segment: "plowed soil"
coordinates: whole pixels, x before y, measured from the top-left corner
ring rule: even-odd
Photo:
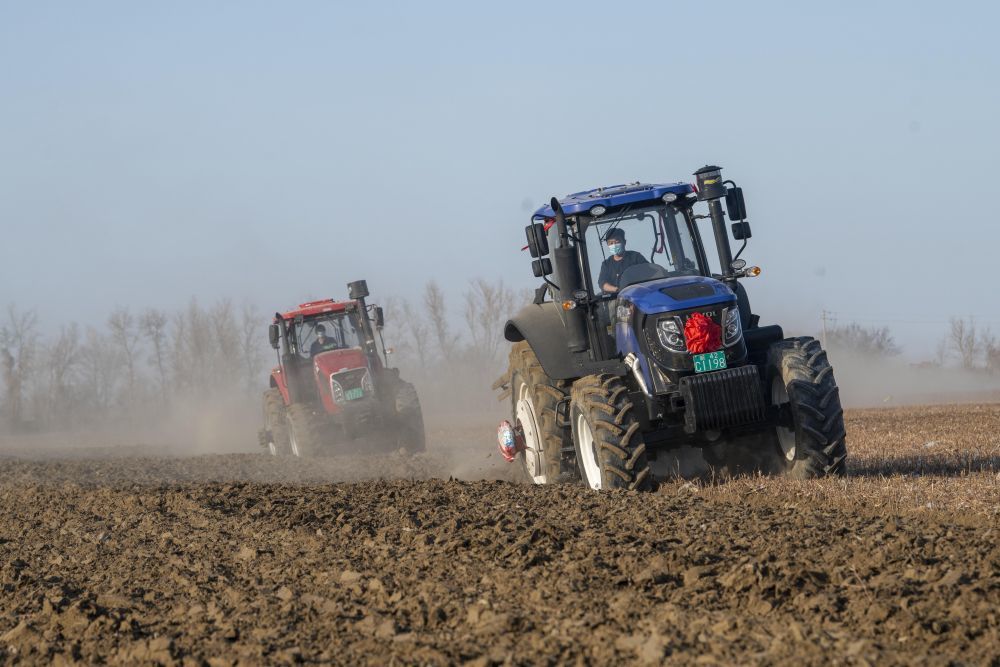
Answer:
[[[851,479],[808,482],[755,478],[664,482],[654,494],[596,493],[571,485],[534,488],[511,483],[493,450],[493,424],[459,433],[438,433],[429,455],[299,461],[273,460],[259,454],[152,457],[138,450],[8,453],[0,464],[0,663],[233,664],[287,663],[384,664],[601,664],[674,662],[692,664],[1000,664],[1000,405],[981,405],[848,412]]]

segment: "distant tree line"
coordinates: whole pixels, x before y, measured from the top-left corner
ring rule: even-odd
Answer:
[[[944,366],[954,361],[957,365],[966,370],[1000,374],[1000,340],[987,328],[981,327],[971,318],[952,318],[949,322],[948,332],[941,337],[936,346],[933,360],[927,363],[934,366]],[[854,322],[844,325],[829,326],[825,332],[827,348],[863,357],[889,357],[899,355],[901,350],[887,326],[864,327]]]
[[[275,355],[266,342],[270,318],[253,306],[237,307],[225,299],[205,307],[193,298],[186,307],[173,312],[153,308],[137,311],[122,306],[111,312],[101,326],[60,325],[58,329],[42,331],[37,313],[10,305],[0,317],[0,430],[14,431],[67,429],[155,418],[181,402],[207,405],[218,399],[240,397],[256,409]],[[393,349],[388,361],[417,383],[424,403],[459,409],[477,409],[497,403],[489,387],[505,366],[508,346],[503,339],[503,325],[513,312],[531,299],[528,293],[517,293],[499,281],[471,280],[457,303],[451,304],[443,290],[434,282],[427,283],[418,301],[391,297],[383,302],[386,313],[386,345]]]
[[[0,332],[0,367],[3,379],[0,406],[0,424],[10,431],[60,429],[103,423],[128,421],[163,413],[176,400],[207,400],[236,392],[249,396],[260,385],[266,357],[266,319],[251,305],[238,309],[227,299],[205,308],[193,299],[186,308],[171,313],[153,308],[136,313],[126,307],[117,308],[108,316],[103,327],[66,324],[51,332],[41,332],[37,312],[8,306]]]
[[[500,281],[490,281],[480,278],[469,281],[458,304],[450,304],[441,288],[433,280],[425,285],[421,298],[414,300],[391,298],[386,301],[386,336],[394,349],[389,362],[398,365],[402,371],[417,382],[423,404],[439,410],[482,410],[497,407],[496,395],[489,387],[506,367],[509,344],[503,338],[504,325],[513,314],[532,300],[533,290],[515,291]]]

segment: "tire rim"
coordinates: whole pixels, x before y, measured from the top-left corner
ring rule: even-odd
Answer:
[[[543,451],[539,444],[537,420],[528,385],[522,381],[519,385],[517,402],[515,406],[515,417],[524,434],[524,441],[526,450],[522,454],[526,472],[535,484],[544,484],[548,481],[545,472],[545,461]]]
[[[576,419],[576,425],[575,432],[582,465],[587,484],[594,490],[600,490],[602,486],[601,468],[597,458],[597,453],[595,447],[595,440],[590,426],[582,412],[578,412]]]
[[[297,439],[294,426],[289,420],[288,428],[289,444],[290,451],[292,455],[296,457],[300,457],[300,451],[297,443]]]
[[[272,456],[278,456],[278,449],[275,443],[273,434],[274,425],[271,419],[271,415],[269,411],[265,410],[265,427],[270,437],[267,444],[268,453]]]
[[[776,426],[776,432],[781,450],[786,460],[790,462],[795,461],[796,451],[796,438],[794,429],[790,429],[782,426]],[[784,405],[790,402],[786,387],[779,376],[773,379],[771,395],[773,405],[778,406]]]

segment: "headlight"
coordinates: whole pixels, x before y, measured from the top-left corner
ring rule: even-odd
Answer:
[[[675,319],[671,317],[666,317],[658,320],[656,328],[658,337],[661,344],[666,348],[673,351],[682,352],[686,349],[683,336]]]
[[[741,337],[742,333],[741,322],[738,308],[734,307],[727,310],[724,324],[725,334],[724,345],[730,345],[736,342]]]
[[[361,387],[363,391],[367,394],[373,393],[374,391],[373,383],[370,371],[366,371],[361,381]]]
[[[339,382],[333,379],[331,374],[330,383],[331,391],[334,402],[338,404],[345,402],[345,398],[343,389]]]

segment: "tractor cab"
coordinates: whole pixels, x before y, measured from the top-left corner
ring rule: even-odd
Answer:
[[[376,345],[376,335],[380,342],[383,317],[381,307],[365,305],[366,290],[352,282],[352,299],[347,301],[321,300],[301,304],[295,309],[275,314],[269,333],[272,347],[279,351],[279,363],[272,373],[271,386],[281,389],[287,402],[303,402],[322,403],[327,413],[335,413],[367,399],[374,399],[376,378],[386,369],[385,347]]]
[[[560,203],[564,216],[574,216],[581,243],[586,249],[581,258],[586,265],[584,279],[587,290],[592,297],[611,297],[629,285],[660,278],[710,274],[707,260],[690,211],[692,187],[688,184],[633,184],[599,188],[570,195]],[[558,246],[559,238],[553,207],[549,205],[539,209],[533,216],[533,223],[541,223],[552,246]]]

